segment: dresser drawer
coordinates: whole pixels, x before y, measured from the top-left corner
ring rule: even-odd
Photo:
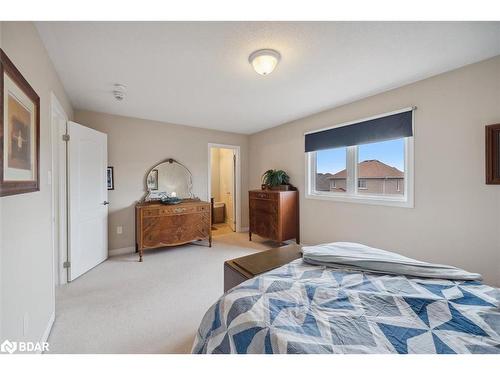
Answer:
[[[260,199],[269,200],[277,200],[279,196],[279,195],[274,193],[263,191],[251,191],[250,190],[249,195],[250,200],[255,199],[257,199],[262,200]]]
[[[160,214],[160,208],[152,208],[148,209],[143,209],[142,212],[143,217],[150,217],[159,216]]]
[[[209,212],[210,210],[210,205],[199,205],[201,206],[197,206],[197,211],[200,212]]]
[[[277,214],[278,210],[278,202],[273,201],[269,200],[253,199],[249,201],[250,207],[250,212],[260,213],[264,214],[273,215]]]
[[[151,217],[169,215],[188,214],[192,213],[207,212],[211,209],[209,205],[197,206],[191,205],[193,206],[181,206],[171,205],[171,206],[143,209],[143,217]]]
[[[196,213],[197,211],[197,207],[195,206],[177,206],[173,205],[171,206],[167,206],[160,209],[160,214],[163,215],[172,215],[183,214]]]

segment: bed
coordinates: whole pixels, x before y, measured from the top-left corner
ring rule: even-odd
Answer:
[[[245,282],[227,292],[206,313],[199,328],[192,353],[294,353],[423,353],[432,354],[474,353],[489,354],[500,353],[500,290],[480,282],[474,274],[466,273],[462,275],[444,272],[445,278],[420,277],[413,275],[407,263],[403,265],[404,273],[391,266],[392,274],[371,268],[364,262],[357,264],[338,264],[334,261],[316,258],[316,263],[304,257]],[[417,261],[425,272],[429,272],[428,264]],[[433,269],[432,275],[440,274]],[[387,265],[386,261],[377,263]]]

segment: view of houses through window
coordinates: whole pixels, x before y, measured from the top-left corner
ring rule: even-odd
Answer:
[[[399,139],[353,146],[357,148],[357,180],[356,185],[358,194],[375,195],[404,195],[405,139]],[[347,179],[348,175],[347,158],[348,147],[316,151],[316,192],[330,192],[343,193],[347,192]]]

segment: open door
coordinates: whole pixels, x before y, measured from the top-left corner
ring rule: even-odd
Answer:
[[[217,226],[226,227],[234,232],[240,229],[239,217],[241,208],[240,205],[241,200],[239,194],[240,190],[240,150],[240,146],[208,143],[208,199],[213,198],[216,207],[220,207],[222,202],[224,210],[225,223],[215,222],[214,230],[218,230]]]
[[[107,161],[107,135],[97,131],[73,122],[68,122],[67,133],[69,137],[67,144],[68,188],[68,231],[69,235],[68,244],[68,279],[70,282],[108,258],[108,232],[107,227],[108,205],[108,194],[106,181]]]

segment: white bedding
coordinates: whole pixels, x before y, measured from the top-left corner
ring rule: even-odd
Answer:
[[[330,267],[347,268],[351,270],[366,271],[389,274],[430,278],[436,278],[452,280],[482,280],[482,275],[451,266],[424,262],[403,256],[399,254],[371,247],[357,243],[345,242],[335,242],[313,246],[306,246],[302,247],[303,257],[304,262],[315,265],[321,265]]]

